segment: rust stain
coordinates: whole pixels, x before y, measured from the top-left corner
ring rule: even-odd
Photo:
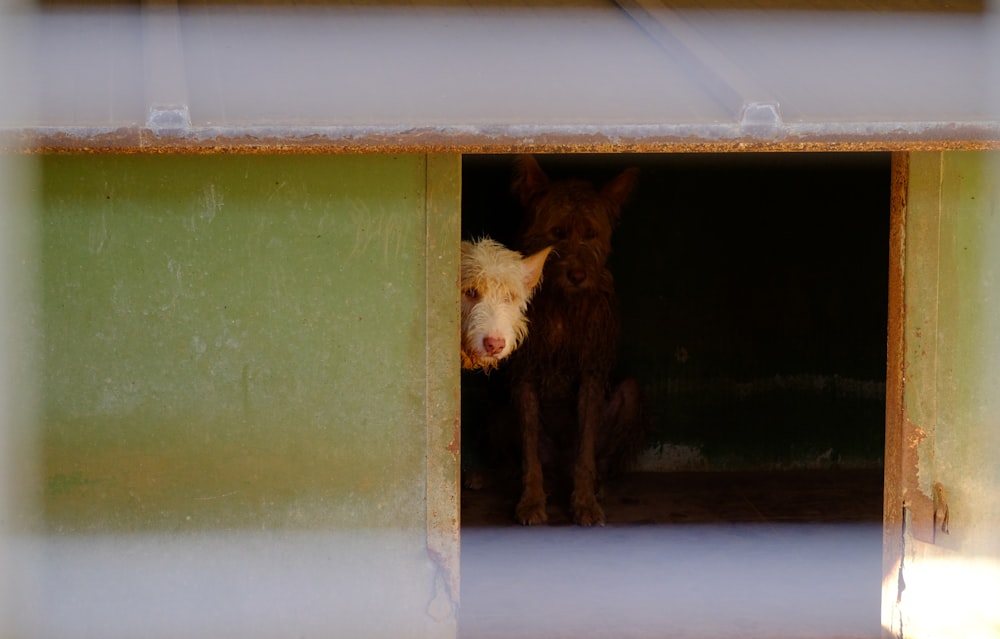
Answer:
[[[452,439],[446,447],[446,449],[456,460],[459,456],[461,451],[461,442],[460,435],[461,429],[460,422],[460,418],[456,418],[453,423],[453,432]]]
[[[950,534],[950,515],[946,491],[941,482],[935,482],[933,489],[934,515],[934,531],[935,537],[938,530],[946,534]]]
[[[902,456],[902,488],[903,506],[909,513],[909,520],[907,524],[914,538],[929,543],[935,543],[935,513],[933,499],[920,490],[920,459],[919,448],[928,438],[927,431],[922,427],[910,421],[909,417],[904,409],[903,428],[905,445]]]

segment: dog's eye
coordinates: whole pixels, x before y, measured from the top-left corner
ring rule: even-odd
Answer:
[[[480,295],[478,289],[474,288],[468,288],[463,291],[464,296],[473,301],[478,299]]]
[[[588,240],[593,239],[597,236],[597,230],[591,227],[589,227],[584,230],[584,238]]]
[[[566,228],[558,226],[554,227],[550,230],[550,234],[556,239],[564,239],[566,236]]]

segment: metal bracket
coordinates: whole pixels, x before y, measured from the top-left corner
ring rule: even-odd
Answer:
[[[186,130],[191,126],[191,119],[189,109],[187,105],[152,105],[149,109],[147,116],[146,124],[147,128],[156,133]]]
[[[946,492],[941,482],[936,482],[933,487],[933,513],[934,523],[933,538],[936,544],[937,538],[937,534],[939,531],[945,534],[950,534],[949,525],[950,515]]]
[[[747,102],[744,106],[740,116],[740,126],[743,131],[752,135],[764,137],[773,137],[779,134],[784,124],[780,112],[780,105],[776,102]]]

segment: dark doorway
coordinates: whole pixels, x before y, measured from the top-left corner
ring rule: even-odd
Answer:
[[[641,168],[640,182],[616,230],[612,263],[624,324],[619,360],[622,372],[640,379],[646,394],[650,418],[646,452],[639,466],[654,470],[766,470],[796,468],[881,467],[884,437],[890,171],[890,154],[753,154],[541,155],[539,161],[551,177],[582,176],[601,183],[629,165]],[[509,193],[512,156],[465,156],[463,164],[463,237],[490,236],[516,249],[520,209]],[[466,395],[463,407],[464,429],[477,428],[479,397]],[[472,394],[480,384],[502,385],[502,374],[487,378],[467,376],[462,382]],[[471,430],[467,442],[478,441]]]

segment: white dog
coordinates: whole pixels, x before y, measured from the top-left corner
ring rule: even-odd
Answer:
[[[488,237],[475,242],[462,242],[461,261],[462,317],[461,327],[462,333],[461,350],[462,368],[490,370],[515,350],[527,333],[526,308],[531,296],[541,279],[544,263],[552,247],[545,248],[526,258]]]

